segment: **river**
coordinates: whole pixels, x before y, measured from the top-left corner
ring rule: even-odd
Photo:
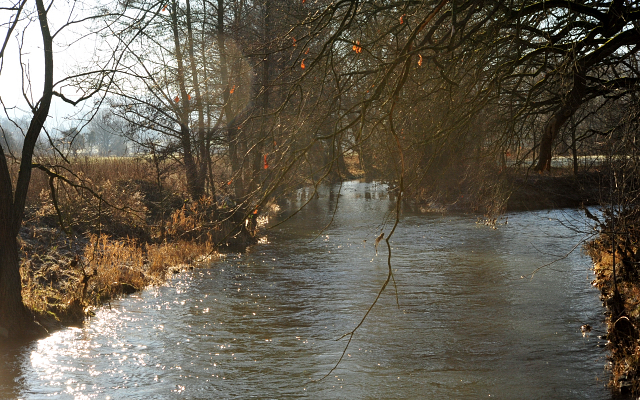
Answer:
[[[490,398],[513,399],[611,399],[607,388],[606,353],[598,336],[604,334],[603,313],[597,290],[589,284],[593,277],[590,259],[581,251],[580,242],[588,236],[591,228],[577,209],[510,213],[499,219],[497,229],[476,222],[476,216],[430,214],[405,210],[391,242],[395,287],[391,284],[356,333],[338,367],[323,379],[339,360],[348,339],[338,339],[359,323],[387,276],[387,249],[383,240],[375,251],[374,240],[383,229],[388,235],[393,223],[394,204],[382,185],[348,182],[341,188],[325,189],[291,220],[265,232],[260,242],[243,254],[227,255],[209,266],[177,274],[165,284],[107,304],[80,328],[69,328],[24,347],[0,352],[0,398],[121,399],[307,398],[314,399],[451,399]],[[305,201],[309,193],[301,189],[292,210]],[[593,328],[588,336],[581,335],[580,326],[589,323]]]

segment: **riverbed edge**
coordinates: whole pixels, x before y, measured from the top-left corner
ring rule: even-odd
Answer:
[[[605,321],[607,332],[603,339],[607,340],[608,359],[609,363],[607,367],[611,372],[609,386],[615,392],[636,397],[640,392],[640,326],[640,275],[636,268],[638,249],[638,240],[624,241],[612,245],[610,232],[604,224],[601,228],[602,232],[598,237],[586,244],[586,249],[593,261],[593,268],[595,275],[593,285],[600,290],[600,298],[605,309]],[[612,251],[614,245],[616,250]]]

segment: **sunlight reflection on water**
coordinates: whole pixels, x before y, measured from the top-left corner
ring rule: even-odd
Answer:
[[[338,360],[346,342],[335,340],[356,326],[387,276],[386,246],[380,246],[376,257],[373,242],[382,229],[389,233],[393,206],[387,193],[363,184],[350,184],[332,193],[323,192],[298,217],[265,235],[270,239],[241,255],[230,254],[206,268],[180,274],[163,286],[151,288],[100,309],[83,327],[62,330],[28,348],[14,373],[20,384],[1,383],[8,393],[17,392],[24,398],[206,398],[311,398],[315,399],[360,398],[434,399],[496,397],[503,398],[610,399],[606,388],[605,353],[595,345],[604,331],[598,294],[590,285],[589,259],[579,250],[537,273],[534,279],[520,279],[540,266],[567,253],[583,236],[586,226],[578,211],[510,213],[509,223],[496,230],[476,224],[473,216],[418,215],[407,211],[391,242],[398,308],[393,287],[389,287],[355,336],[341,365],[328,378],[316,383]],[[579,327],[587,322],[593,327],[592,336],[582,337]],[[312,192],[300,193],[299,202],[304,202]],[[329,209],[339,199],[338,213]],[[319,236],[331,217],[334,223]]]

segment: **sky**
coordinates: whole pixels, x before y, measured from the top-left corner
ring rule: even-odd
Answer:
[[[39,25],[36,19],[34,2],[29,0],[22,15],[22,21],[12,33],[3,57],[0,73],[0,98],[7,109],[7,113],[0,113],[0,117],[18,118],[23,115],[30,115],[30,109],[23,93],[33,102],[37,102],[42,94],[44,67],[43,46]],[[65,76],[75,65],[87,63],[92,56],[96,41],[90,37],[83,40],[79,40],[82,25],[65,29],[54,38],[54,83]],[[48,13],[51,32],[53,34],[70,19],[77,18],[87,12],[78,7],[83,3],[64,0],[56,0]],[[48,126],[64,124],[69,117],[84,109],[86,111],[87,107],[75,107],[54,97],[50,111],[50,119],[46,122]],[[3,43],[9,29],[7,23],[14,17],[14,13],[6,10],[0,10],[0,39]],[[75,91],[67,87],[58,87],[54,89],[72,98]],[[76,8],[71,7],[75,4]]]

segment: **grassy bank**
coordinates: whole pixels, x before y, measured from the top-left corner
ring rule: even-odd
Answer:
[[[244,213],[233,213],[226,204],[220,204],[206,196],[196,201],[189,200],[181,177],[183,172],[177,167],[167,168],[159,179],[155,167],[141,159],[127,158],[78,159],[64,167],[48,167],[66,179],[50,179],[50,175],[35,170],[30,190],[26,218],[19,235],[23,301],[41,324],[50,331],[65,325],[78,325],[98,306],[113,298],[140,290],[149,285],[161,283],[174,271],[210,262],[217,257],[218,251],[242,249],[253,242],[253,235],[239,219]]]
[[[210,261],[218,255],[210,242],[179,241],[154,244],[142,243],[132,239],[113,239],[105,235],[73,238],[56,229],[31,226],[23,229],[21,236],[23,259],[21,270],[24,303],[31,310],[42,325],[49,330],[65,325],[79,325],[93,308],[115,297],[141,290],[149,285],[162,283],[169,273]]]

